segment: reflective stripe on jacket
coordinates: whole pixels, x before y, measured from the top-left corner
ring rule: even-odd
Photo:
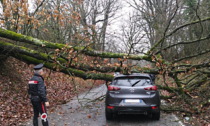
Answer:
[[[40,98],[42,102],[46,102],[47,101],[46,92],[46,86],[44,84],[44,80],[42,76],[38,74],[34,74],[34,76],[29,80],[28,85],[29,86],[28,91],[29,95],[31,95],[31,97],[35,96],[39,96],[39,98]]]

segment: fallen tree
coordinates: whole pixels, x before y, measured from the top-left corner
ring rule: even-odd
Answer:
[[[113,77],[113,76],[108,74],[92,73],[87,73],[83,71],[71,68],[64,67],[63,65],[59,65],[61,61],[61,63],[67,62],[64,59],[60,58],[59,58],[55,61],[57,62],[47,61],[50,56],[46,54],[37,52],[38,51],[28,49],[24,47],[16,46],[10,43],[2,42],[0,40],[0,45],[1,53],[6,55],[15,57],[16,58],[29,64],[35,64],[44,63],[44,65],[45,67],[56,71],[60,71],[66,74],[71,74],[71,75],[86,79],[104,80],[111,81]]]
[[[112,72],[123,72],[128,73],[128,69],[125,68],[127,67],[113,66],[98,66],[100,67],[94,66],[90,66],[74,62],[70,64],[66,58],[56,57],[53,55],[48,54],[36,51],[22,46],[18,46],[11,43],[5,42],[0,41],[0,45],[1,53],[10,56],[12,56],[27,63],[32,64],[44,63],[45,67],[53,70],[58,71],[85,79],[89,79],[100,80],[110,81],[114,78],[112,74],[104,73],[108,71],[111,73]],[[164,65],[162,61],[159,61],[159,68],[147,69],[149,68],[143,68],[139,67],[135,69],[135,72],[143,73],[158,74],[161,72],[163,72],[162,74],[167,73],[172,78],[173,78],[177,85],[175,87],[171,87],[166,84],[160,85],[157,86],[161,89],[166,90],[171,93],[174,93],[178,95],[181,94],[185,94],[184,90],[187,90],[191,88],[191,86],[187,88],[183,88],[183,87],[180,83],[178,77],[177,77],[179,73],[185,73],[193,70],[193,72],[198,71],[197,69],[203,68],[204,67],[208,68],[210,65],[209,63],[193,65],[185,64],[175,66],[171,67],[169,64],[166,68],[165,63]],[[175,95],[172,94],[172,96],[162,96],[162,98],[171,98]],[[206,82],[206,79],[202,80]]]
[[[54,69],[59,66],[60,68],[58,69],[74,68],[76,72],[76,69],[86,71],[93,71],[105,73],[108,72],[121,72],[126,69],[125,68],[118,66],[109,66],[111,67],[105,66],[98,66],[100,67],[94,66],[90,66],[86,64],[81,64],[74,62],[71,64],[69,64],[68,60],[65,59],[67,58],[58,57],[54,57],[54,55],[49,55],[45,53],[39,52],[22,46],[18,46],[11,43],[5,42],[0,41],[0,43],[1,53],[2,53],[13,56],[20,60],[24,60],[26,62],[30,63],[35,64],[43,62],[46,62],[46,65],[45,65],[47,68]],[[169,73],[167,74],[171,75],[180,73],[184,73],[189,71],[192,69],[197,69],[210,66],[209,63],[205,63],[203,64],[191,65],[187,64],[183,64],[176,66],[170,68],[170,69],[174,69],[167,72]],[[134,71],[137,72],[148,73],[155,74],[159,74],[160,71],[166,69],[164,68],[153,68],[147,69],[149,68],[143,68],[139,67]],[[40,62],[36,62],[36,61],[31,59],[31,58],[38,59],[36,60],[41,60]],[[54,63],[54,66],[50,65],[48,66],[47,62],[48,63]],[[108,79],[107,80],[105,76],[102,80],[106,80],[110,81],[110,78]],[[87,78],[90,79],[98,79],[96,78]],[[30,57],[32,57],[27,59],[26,56]],[[161,64],[162,66],[166,64]],[[167,69],[169,69],[169,68],[168,66]],[[179,68],[182,67],[184,68]]]
[[[53,49],[58,49],[62,50],[64,48],[71,49],[69,50],[73,49],[73,51],[79,51],[77,52],[82,53],[89,56],[99,57],[106,58],[122,58],[134,60],[143,60],[152,61],[151,56],[144,55],[144,56],[135,55],[131,55],[120,53],[112,53],[96,51],[90,48],[89,47],[89,46],[80,47],[76,47],[63,44],[57,43],[53,43],[41,40],[28,36],[23,35],[18,33],[0,28],[0,37],[6,38],[12,40],[17,41],[34,45],[41,47]]]

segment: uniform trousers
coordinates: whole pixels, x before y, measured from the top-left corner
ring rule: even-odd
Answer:
[[[31,99],[31,102],[33,106],[34,115],[33,120],[33,124],[34,126],[38,126],[38,120],[39,114],[42,115],[43,113],[47,113],[45,104],[43,104],[45,103],[40,101],[34,100]],[[42,120],[42,125],[45,126],[49,126],[47,118],[46,120]]]

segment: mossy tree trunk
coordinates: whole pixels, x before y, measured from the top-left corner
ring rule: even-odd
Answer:
[[[75,47],[63,44],[55,43],[53,43],[41,40],[28,36],[27,36],[20,34],[16,33],[12,31],[7,30],[0,28],[0,37],[6,38],[12,40],[17,41],[34,45],[46,48],[57,49],[63,50],[61,49],[65,48],[72,49],[75,51],[79,51],[77,52],[82,53],[86,55],[95,57],[110,58],[121,58],[135,60],[141,60],[152,61],[152,60],[151,56],[147,55],[142,56],[136,55],[129,55],[122,53],[112,53],[96,51],[87,46],[88,47]]]

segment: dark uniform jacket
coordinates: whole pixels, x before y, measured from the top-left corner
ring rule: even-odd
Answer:
[[[28,85],[29,83],[29,87],[28,92],[30,96],[31,100],[36,101],[47,102],[46,93],[46,86],[44,84],[44,79],[41,75],[37,74],[33,74],[35,75],[30,79]]]

